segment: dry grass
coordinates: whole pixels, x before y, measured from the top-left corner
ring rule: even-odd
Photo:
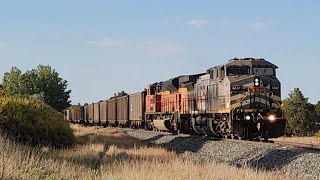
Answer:
[[[301,143],[308,144],[319,145],[320,147],[320,138],[316,137],[279,137],[281,138],[273,139],[276,143],[277,141],[286,142],[290,142]]]
[[[258,171],[248,168],[238,168],[223,164],[219,164],[214,162],[196,162],[186,159],[181,159],[174,153],[159,147],[154,147],[146,146],[140,142],[128,136],[122,131],[106,128],[108,129],[85,128],[78,126],[73,126],[79,142],[77,146],[72,149],[60,150],[56,150],[49,148],[32,148],[16,144],[0,136],[0,179],[126,179],[130,180],[141,179],[250,179],[254,180],[259,179],[286,179],[282,174]]]
[[[320,138],[320,130],[318,130],[314,135],[314,137],[319,138]]]

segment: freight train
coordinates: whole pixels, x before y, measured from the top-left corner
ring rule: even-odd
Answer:
[[[89,104],[76,108],[66,110],[66,119],[71,122],[78,123],[95,125],[140,128],[148,130],[167,131],[175,133],[197,134],[200,135],[253,140],[254,139],[266,140],[283,136],[286,125],[286,120],[283,116],[281,105],[281,84],[277,77],[276,72],[277,66],[264,59],[246,58],[239,59],[235,57],[224,64],[213,67],[203,73],[190,75],[183,75],[161,82],[157,82],[147,86],[144,91],[112,99]]]

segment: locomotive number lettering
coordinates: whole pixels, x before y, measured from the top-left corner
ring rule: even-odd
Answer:
[[[266,92],[266,88],[264,87],[249,87],[248,90],[249,93],[265,93]]]

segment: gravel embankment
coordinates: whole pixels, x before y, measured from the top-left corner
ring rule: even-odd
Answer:
[[[173,150],[183,157],[192,158],[198,160],[214,160],[214,161],[227,163],[238,166],[244,165],[269,171],[278,170],[282,171],[288,175],[294,177],[299,177],[297,176],[313,179],[320,179],[320,151],[308,149],[288,147],[283,147],[277,144],[259,143],[231,142],[221,140],[215,141],[200,137],[190,137],[186,135],[171,135],[163,133],[128,130],[127,134],[144,142],[163,146],[168,149]]]

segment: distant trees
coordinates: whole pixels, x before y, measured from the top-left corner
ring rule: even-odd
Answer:
[[[320,102],[319,100],[315,106],[315,110],[318,116],[320,116]]]
[[[76,105],[74,104],[69,107],[70,109],[79,108],[81,107],[81,104],[79,103]]]
[[[67,81],[62,79],[56,71],[49,66],[38,65],[37,69],[28,70],[24,74],[16,67],[12,67],[12,69],[4,74],[3,83],[2,82],[3,89],[11,94],[16,94],[32,96],[43,101],[52,107],[56,110],[60,112],[70,106],[70,99],[69,101],[71,90],[66,89],[68,84]]]
[[[115,99],[115,98],[124,96],[128,95],[125,91],[121,91],[117,93],[114,93],[114,96],[110,97],[110,99]]]
[[[290,93],[288,98],[283,101],[283,107],[287,121],[288,122],[287,127],[286,134],[289,135],[304,136],[309,135],[313,135],[319,128],[318,121],[319,123],[319,111],[317,111],[317,109],[319,110],[319,102],[316,106],[308,102],[308,98],[304,97],[302,93],[299,88],[295,88],[293,92]]]

